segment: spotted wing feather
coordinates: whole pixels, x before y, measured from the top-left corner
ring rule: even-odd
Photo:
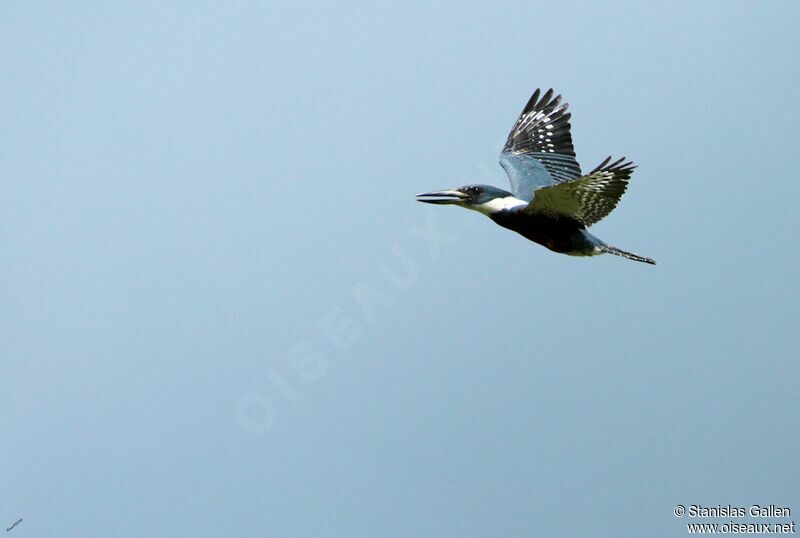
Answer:
[[[545,213],[555,216],[572,218],[586,227],[593,225],[609,214],[617,205],[626,190],[635,166],[632,162],[625,162],[624,157],[608,165],[610,156],[589,174],[569,181],[542,188],[536,191],[534,199],[526,209],[527,212]]]
[[[537,89],[528,102],[508,136],[506,143],[500,156],[500,164],[508,174],[513,193],[519,198],[528,201],[533,200],[533,193],[536,189],[564,182],[581,176],[580,166],[576,160],[571,136],[569,120],[571,116],[567,111],[568,105],[561,102],[561,95],[554,96],[552,88],[543,94]]]

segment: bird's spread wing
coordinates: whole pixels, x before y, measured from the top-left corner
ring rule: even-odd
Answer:
[[[525,210],[534,213],[545,213],[555,216],[569,217],[588,227],[605,217],[614,209],[625,192],[631,175],[636,166],[631,162],[625,162],[624,158],[609,164],[610,157],[604,160],[598,167],[589,174],[566,182],[556,184],[536,190],[534,199]]]
[[[570,130],[570,114],[566,112],[568,104],[561,104],[561,95],[555,96],[552,88],[540,97],[540,90],[536,89],[508,136],[505,146],[500,155],[500,164],[508,174],[513,193],[516,197],[528,201],[532,201],[534,190],[573,179],[581,176],[580,166],[576,160]]]

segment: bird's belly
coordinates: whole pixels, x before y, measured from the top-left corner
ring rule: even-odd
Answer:
[[[516,232],[524,237],[545,247],[555,252],[577,256],[589,256],[596,253],[594,245],[588,240],[583,232],[583,226],[575,220],[567,218],[560,218],[544,215],[514,214],[510,213],[505,215],[499,214],[491,218],[499,225]]]

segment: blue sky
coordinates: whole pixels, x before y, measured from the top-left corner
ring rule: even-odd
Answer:
[[[0,403],[0,515],[16,537],[75,536],[681,536],[688,518],[675,518],[673,506],[777,504],[798,511],[798,242],[798,112],[796,63],[800,9],[795,2],[614,3],[514,3],[499,9],[479,3],[391,4],[272,2],[5,3],[0,6],[0,240]],[[613,244],[658,259],[655,268],[609,256],[587,259],[559,256],[496,226],[477,213],[417,204],[414,193],[478,182],[507,187],[496,157],[508,131],[535,87],[554,87],[570,103],[577,159],[589,170],[608,155],[632,157],[639,166],[621,206],[591,232]]]

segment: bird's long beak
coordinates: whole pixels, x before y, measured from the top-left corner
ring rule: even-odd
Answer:
[[[459,191],[453,190],[447,190],[441,191],[417,194],[416,197],[417,201],[434,204],[458,204],[464,201],[468,198],[468,195]]]

